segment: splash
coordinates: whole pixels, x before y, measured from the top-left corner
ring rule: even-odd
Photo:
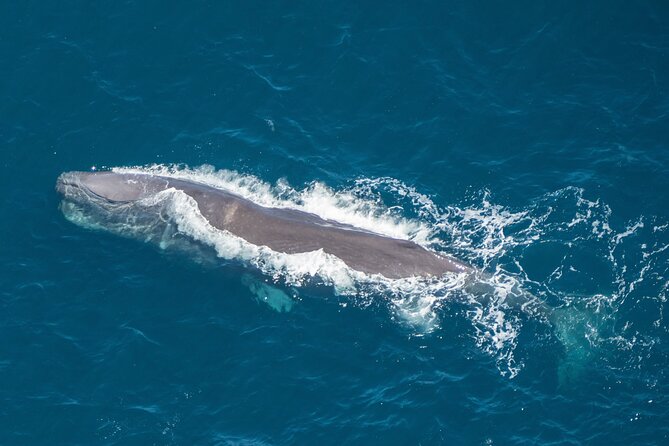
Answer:
[[[471,323],[471,337],[477,348],[494,358],[502,375],[513,378],[521,371],[527,358],[518,357],[519,336],[526,321],[539,319],[556,326],[556,331],[577,370],[580,357],[590,358],[587,349],[622,343],[621,338],[633,343],[642,336],[637,332],[608,330],[612,321],[628,298],[649,286],[656,288],[660,302],[665,302],[669,282],[658,271],[666,268],[669,245],[661,243],[669,225],[643,218],[628,224],[618,231],[613,229],[611,209],[599,200],[588,200],[583,189],[570,187],[537,197],[527,207],[516,209],[495,203],[493,193],[485,190],[473,194],[458,205],[440,207],[428,196],[394,178],[360,178],[339,191],[319,182],[312,182],[299,190],[283,179],[272,185],[255,176],[206,166],[195,168],[173,165],[113,168],[118,173],[148,173],[193,181],[235,193],[264,206],[297,209],[388,236],[412,241],[432,250],[457,257],[485,271],[474,279],[452,273],[441,278],[388,280],[380,276],[370,276],[350,269],[340,260],[322,251],[289,255],[251,244],[231,234],[212,227],[199,212],[193,199],[183,192],[169,189],[140,204],[154,208],[166,226],[160,230],[144,228],[142,237],[157,239],[160,246],[167,247],[182,235],[210,246],[218,257],[242,262],[254,266],[279,285],[298,287],[316,283],[332,287],[337,294],[350,297],[351,303],[365,306],[372,300],[386,299],[389,311],[403,323],[420,333],[429,333],[439,328],[440,318],[456,302],[467,309],[464,313]],[[546,272],[534,272],[532,258],[552,257],[554,265]],[[579,313],[581,329],[569,330],[578,314],[558,310],[550,316],[550,307],[588,309]],[[129,220],[131,213],[127,212],[128,220],[118,223],[115,230],[120,233],[138,230],[138,222]],[[613,289],[584,289],[586,283],[615,283]],[[86,215],[73,209],[70,218],[84,222]],[[632,242],[642,232],[653,241],[649,243]],[[664,305],[660,305],[656,326],[662,326]],[[593,273],[592,263],[601,267]]]

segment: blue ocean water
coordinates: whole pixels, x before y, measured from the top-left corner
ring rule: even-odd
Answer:
[[[186,2],[3,2],[0,6],[0,167],[0,444],[166,444],[664,444],[669,436],[669,337],[667,320],[669,283],[669,12],[666,3],[614,1],[587,2]],[[400,289],[345,293],[329,285],[291,283],[284,274],[257,275],[295,299],[287,312],[265,304],[242,279],[250,269],[244,262],[194,259],[182,253],[74,225],[63,217],[54,185],[60,172],[130,166],[163,170],[236,185],[257,199],[297,205],[417,238],[417,226],[430,233],[429,247],[460,258],[485,271],[496,290],[484,298],[455,289],[440,293]],[[548,320],[504,304],[509,284],[522,286],[552,311]]]

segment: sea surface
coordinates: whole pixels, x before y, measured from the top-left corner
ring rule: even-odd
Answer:
[[[526,445],[669,445],[669,3],[661,1],[565,1],[157,2],[3,1],[0,10],[0,445]],[[391,282],[359,279],[319,254],[286,260],[224,250],[226,245],[178,226],[179,237],[191,238],[202,250],[171,249],[168,243],[147,243],[89,227],[62,212],[54,181],[65,170],[147,171],[184,177],[238,193],[260,204],[300,209],[417,243],[469,263],[481,271],[481,286],[465,286],[455,278]],[[194,218],[174,205],[169,218]]]

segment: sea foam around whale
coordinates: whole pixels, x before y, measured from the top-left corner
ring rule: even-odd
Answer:
[[[579,188],[568,188],[544,195],[532,208],[517,210],[494,204],[489,191],[475,193],[457,206],[439,206],[432,198],[393,178],[359,178],[339,191],[319,182],[313,182],[300,189],[293,187],[285,178],[272,185],[255,176],[206,166],[194,168],[176,165],[153,165],[136,167],[116,167],[111,170],[121,173],[148,173],[193,181],[238,194],[263,206],[297,209],[395,238],[410,240],[435,251],[460,258],[483,271],[475,292],[463,274],[449,274],[439,278],[414,278],[394,280],[364,274],[349,268],[339,259],[322,251],[296,254],[279,253],[263,246],[256,246],[227,232],[216,229],[200,214],[194,200],[181,191],[170,189],[144,201],[141,205],[159,208],[178,232],[214,249],[219,258],[251,264],[280,286],[300,287],[317,284],[331,286],[336,295],[347,296],[347,303],[365,306],[378,299],[385,300],[391,313],[418,335],[424,335],[439,327],[445,307],[458,307],[471,324],[470,334],[474,344],[494,358],[502,375],[513,377],[522,369],[524,360],[516,352],[523,323],[544,318],[545,314],[535,310],[548,302],[555,307],[564,308],[576,305],[593,313],[596,317],[568,315],[569,324],[580,324],[579,330],[557,331],[563,342],[588,358],[590,349],[605,343],[624,343],[625,335],[605,332],[621,301],[644,280],[642,267],[639,276],[631,280],[624,256],[625,241],[647,225],[642,221],[633,222],[617,233],[609,225],[610,209],[600,201],[588,201]],[[543,245],[551,244],[598,251],[610,266],[617,288],[585,295],[571,292],[566,279],[574,268],[566,258],[541,282],[528,275],[526,256]],[[647,247],[642,256],[650,262],[661,254],[663,247]],[[166,231],[158,243],[164,249],[174,241],[174,231]],[[115,232],[138,231],[136,224],[130,221]],[[652,231],[666,231],[666,226],[654,225]],[[69,219],[85,218],[72,212]]]

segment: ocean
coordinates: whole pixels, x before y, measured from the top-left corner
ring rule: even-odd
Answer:
[[[417,2],[209,2],[3,2],[0,6],[0,188],[0,445],[356,445],[360,444],[437,445],[640,445],[669,443],[669,215],[669,3],[612,1]],[[194,233],[195,215],[170,198],[166,219],[179,223],[158,244],[117,235],[69,215],[54,187],[57,176],[67,170],[110,170],[179,176],[237,193],[261,205],[292,208],[417,243],[481,270],[481,286],[465,287],[457,277],[387,281],[359,277],[323,253],[294,257],[230,247],[221,234]],[[175,239],[191,241],[197,249],[172,249]]]

